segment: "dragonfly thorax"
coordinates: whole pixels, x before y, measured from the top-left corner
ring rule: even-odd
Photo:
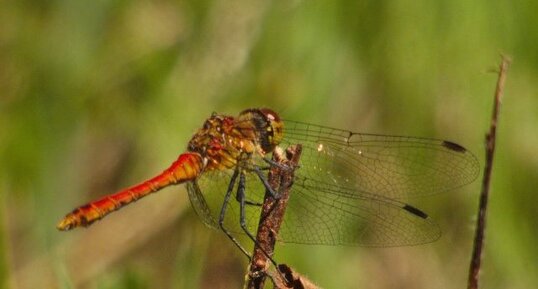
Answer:
[[[275,147],[279,144],[283,136],[283,125],[281,120],[275,112],[269,109],[250,109],[242,112],[236,117],[214,114],[206,120],[203,126],[192,138],[188,146],[188,150],[199,153],[204,159],[206,163],[206,169],[229,168],[235,166],[239,159],[248,157],[254,154],[258,154],[262,156],[273,151]]]

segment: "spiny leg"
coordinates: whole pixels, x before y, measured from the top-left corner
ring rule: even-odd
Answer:
[[[245,204],[250,206],[261,207],[263,204],[263,202],[259,202],[246,199],[246,195],[245,198],[244,202]],[[239,199],[239,194],[236,194],[236,200],[238,203],[241,202],[240,197]]]
[[[243,230],[254,243],[254,246],[259,248],[262,252],[271,262],[276,268],[277,264],[267,252],[261,247],[256,239],[253,234],[249,231],[246,222],[245,204],[246,206],[245,186],[246,182],[244,173],[242,170],[239,176],[239,180],[237,194],[236,198],[239,202],[240,206],[240,225]]]
[[[239,172],[237,168],[234,172],[230,181],[230,183],[226,192],[220,214],[218,223],[220,228],[237,247],[246,255],[249,260],[251,260],[251,257],[249,253],[241,245],[237,240],[224,226],[224,221],[227,208],[237,177],[239,174]]]
[[[289,281],[285,274],[281,272],[276,261],[269,255],[265,249],[261,247],[259,243],[250,232],[247,227],[246,222],[245,205],[250,205],[246,199],[245,190],[245,177],[244,172],[241,172],[238,187],[236,198],[240,205],[240,225],[243,230],[249,237],[254,243],[255,248],[258,247],[261,251],[268,259],[273,265],[276,269],[276,272],[281,276],[282,280],[289,282]],[[267,190],[271,190],[271,188],[263,175],[259,175],[260,179],[262,179],[264,186]],[[274,278],[270,273],[266,276],[268,276],[275,285],[276,283]],[[275,202],[273,206],[269,209],[271,210],[276,209],[278,202]],[[262,273],[261,271],[258,273]]]
[[[274,191],[270,184],[269,185],[268,181],[263,173],[259,167],[255,166],[252,169],[256,174],[258,177],[262,182],[264,186],[269,192],[273,198],[278,199],[280,198],[280,194]]]
[[[269,164],[269,166],[268,168],[275,166],[282,170],[288,171],[292,169],[288,166],[284,164],[279,163],[271,159],[269,159],[265,157],[263,157],[262,160],[267,163]]]
[[[251,206],[260,207],[263,205],[263,202],[253,201],[254,200],[249,200],[246,198],[246,194],[244,194],[244,191],[242,194],[244,196],[244,200],[241,200],[240,197],[241,193],[240,195],[239,190],[236,194],[236,201],[239,203],[243,202],[247,205]],[[243,179],[245,178],[243,173],[241,173],[240,176],[240,181],[238,186],[238,190],[240,189],[241,185],[241,176]],[[245,182],[245,180],[243,180],[243,185]],[[243,191],[246,189],[244,188],[243,188]],[[243,187],[245,187],[244,184]]]
[[[263,157],[262,160],[269,165],[265,166],[258,166],[256,167],[262,171],[266,171],[269,170],[273,167],[276,167],[280,169],[285,171],[289,171],[292,169],[291,167],[284,164],[279,163],[271,159],[269,159],[265,157]]]
[[[262,203],[253,201],[245,200],[245,204],[248,205],[259,207],[260,207],[264,204]]]

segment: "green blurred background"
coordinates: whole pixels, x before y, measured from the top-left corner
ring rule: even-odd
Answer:
[[[213,111],[235,115],[248,107],[271,107],[287,118],[365,132],[436,137],[453,140],[471,149],[483,163],[484,135],[488,127],[496,75],[488,71],[497,67],[502,52],[513,56],[499,128],[481,284],[483,288],[536,288],[538,284],[538,194],[538,28],[538,1],[430,1],[426,0],[404,1],[187,1],[71,0],[41,1],[21,0],[0,2],[0,288],[241,288],[247,262],[222,233],[205,228],[191,208],[183,186],[167,189],[114,214],[91,228],[62,234],[54,229],[57,221],[77,205],[145,179],[167,167],[184,149],[189,138]],[[384,249],[316,246],[280,245],[277,260],[287,263],[325,288],[465,288],[480,180],[463,189],[413,202],[437,219],[445,235],[437,242],[422,246]]]

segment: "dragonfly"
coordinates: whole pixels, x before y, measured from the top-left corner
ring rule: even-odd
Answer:
[[[302,144],[302,155],[295,171],[286,211],[277,240],[290,243],[333,245],[356,245],[378,247],[407,246],[433,242],[441,236],[441,230],[428,214],[407,202],[408,200],[456,189],[472,182],[480,172],[477,158],[461,145],[441,139],[359,133],[302,122],[281,119],[275,111],[265,108],[244,110],[237,117],[213,113],[189,141],[186,151],[163,172],[148,180],[77,208],[63,218],[56,227],[60,230],[70,230],[77,227],[86,227],[124,206],[171,185],[185,183],[191,204],[203,222],[211,228],[220,229],[237,244],[233,237],[234,233],[248,233],[257,230],[261,208],[266,191],[270,191],[265,172],[271,161],[267,158],[277,147]]]

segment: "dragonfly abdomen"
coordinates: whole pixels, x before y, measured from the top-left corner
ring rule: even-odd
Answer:
[[[123,207],[139,199],[170,185],[183,183],[195,179],[202,172],[204,164],[201,156],[196,153],[186,153],[181,155],[170,167],[157,176],[139,184],[103,198],[77,208],[67,215],[64,218],[56,227],[60,230],[69,230],[81,226],[86,227],[99,220],[110,213]]]

